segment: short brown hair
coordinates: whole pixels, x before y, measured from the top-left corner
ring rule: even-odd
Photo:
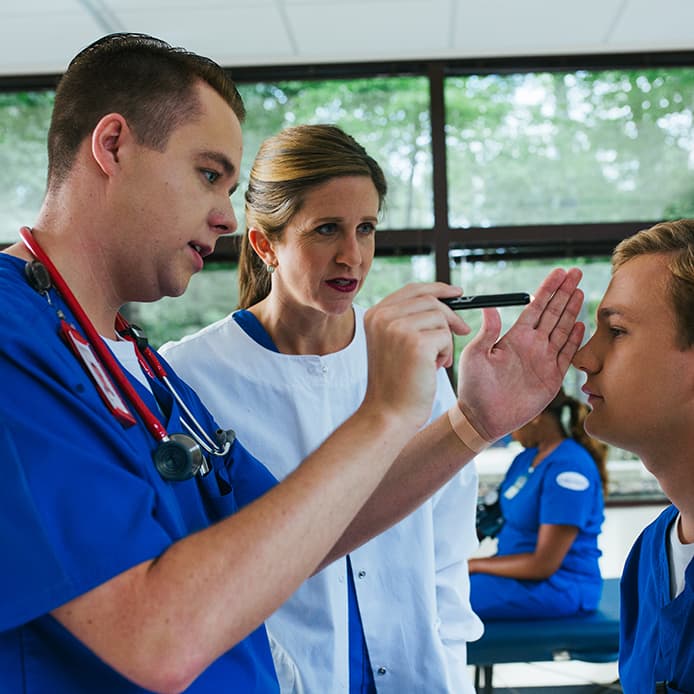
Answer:
[[[675,221],[663,222],[641,231],[625,239],[618,244],[613,252],[612,261],[613,272],[630,259],[641,255],[652,254],[662,254],[668,256],[668,267],[669,271],[668,286],[677,323],[677,331],[680,348],[686,349],[694,345],[694,219],[682,219]]]
[[[195,118],[200,112],[200,104],[195,91],[195,84],[201,80],[207,83],[223,97],[242,122],[245,116],[244,105],[234,83],[221,67],[213,61],[144,34],[118,33],[105,36],[85,48],[72,60],[58,85],[48,139],[48,189],[58,186],[65,180],[73,165],[79,147],[103,116],[109,113],[120,113],[128,122],[140,144],[162,151],[172,131],[181,124]]]

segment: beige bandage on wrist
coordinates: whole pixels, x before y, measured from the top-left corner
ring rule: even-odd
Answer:
[[[461,410],[456,402],[448,411],[448,416],[452,429],[464,445],[477,454],[491,445],[491,442],[481,436]]]

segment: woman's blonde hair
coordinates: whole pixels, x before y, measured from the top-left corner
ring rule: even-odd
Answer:
[[[238,277],[239,285],[239,308],[247,308],[266,297],[271,289],[270,279],[262,260],[255,252],[248,238],[248,228],[259,228],[272,241],[279,240],[285,227],[301,207],[308,192],[315,187],[336,177],[353,176],[368,176],[373,182],[379,197],[379,212],[382,208],[387,190],[385,177],[380,166],[355,139],[334,125],[319,124],[290,127],[265,140],[262,144],[252,166],[248,188],[245,195],[246,231],[241,243]]]

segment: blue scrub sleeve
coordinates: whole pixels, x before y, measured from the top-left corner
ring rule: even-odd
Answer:
[[[569,459],[552,460],[552,466],[545,478],[540,501],[539,523],[544,524],[571,525],[583,529],[588,525],[593,514],[596,496],[596,487],[601,484],[593,461],[581,461]]]
[[[155,443],[141,425],[126,429],[109,413],[85,371],[57,335],[55,311],[38,294],[35,301],[19,302],[0,327],[0,378],[5,394],[0,400],[0,415],[6,444],[2,496],[12,513],[4,512],[0,524],[0,554],[13,558],[1,573],[0,586],[13,599],[0,601],[0,630],[28,622],[143,561],[154,558],[185,533],[185,524],[175,505],[165,503],[173,495],[157,474],[150,455]],[[21,317],[32,315],[32,329],[30,335]]]
[[[0,588],[8,598],[0,602],[0,690],[53,691],[136,691],[134,684],[126,687],[121,677],[84,648],[49,615],[52,610],[142,562],[156,558],[174,542],[237,510],[233,485],[220,483],[233,459],[238,466],[239,492],[245,502],[264,492],[275,480],[237,444],[230,455],[216,460],[214,474],[177,483],[162,480],[151,459],[157,443],[141,423],[126,428],[109,413],[86,371],[58,335],[58,308],[70,323],[75,321],[59,297],[51,290],[49,302],[29,287],[23,277],[24,262],[8,256],[0,259],[0,302],[7,308],[0,326],[0,381],[4,390],[0,403],[0,444],[3,448],[3,479],[0,488],[0,554],[7,559],[0,577]],[[230,685],[247,692],[278,692],[278,687],[265,631],[262,626],[209,667],[191,687],[191,692],[217,692]],[[180,384],[186,403],[205,428],[214,431],[214,421],[195,395]],[[180,431],[179,411],[169,395],[159,406],[169,432]],[[155,413],[157,406],[150,393],[132,379]]]
[[[65,438],[50,430],[38,437],[35,430],[18,421],[9,422],[13,434],[4,463],[7,476],[2,486],[5,508],[12,508],[12,513],[3,512],[0,551],[13,560],[3,573],[0,585],[13,599],[0,605],[0,629],[16,626],[45,613],[145,560],[154,558],[163,552],[175,538],[158,519],[153,490],[141,477],[114,463],[112,452],[99,445],[98,438],[89,439],[84,429],[72,427],[61,417],[55,422],[59,432],[65,428],[75,435]]]
[[[240,441],[235,441],[231,453],[232,458],[230,476],[235,498],[239,508],[246,506],[264,494],[278,484],[276,477],[261,463],[241,445]]]
[[[6,426],[0,422],[0,446],[2,450],[3,470],[3,482],[0,486],[0,506],[3,510],[3,521],[0,525],[0,546],[5,557],[10,557],[11,561],[0,574],[0,589],[5,596],[12,596],[12,600],[3,601],[3,603],[14,603],[12,611],[8,610],[9,605],[0,611],[0,631],[15,625],[11,611],[21,614],[31,608],[29,603],[53,603],[68,584],[68,579],[52,546],[39,513],[36,508],[12,437]]]

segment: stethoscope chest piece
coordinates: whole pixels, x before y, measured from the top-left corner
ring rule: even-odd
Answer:
[[[171,434],[169,438],[158,445],[153,454],[155,466],[162,478],[168,481],[184,481],[192,478],[198,473],[203,465],[204,460],[201,449],[194,439],[184,434]]]

